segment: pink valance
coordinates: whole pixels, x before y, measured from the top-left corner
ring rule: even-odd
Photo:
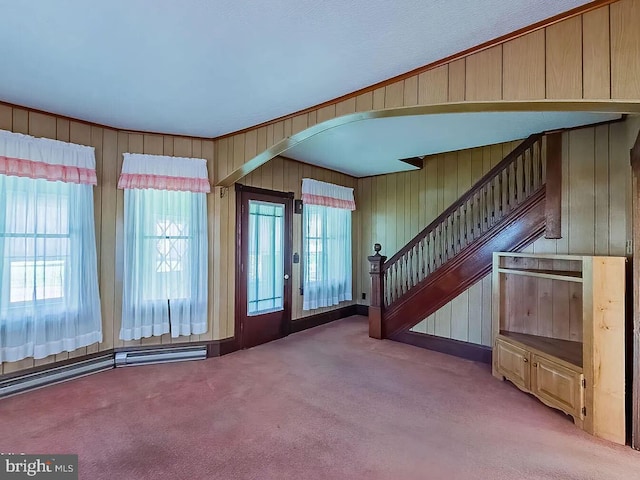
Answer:
[[[329,197],[318,195],[306,194],[302,194],[302,200],[304,204],[309,204],[325,206],[342,209],[351,210],[355,210],[355,200],[345,200]]]
[[[37,138],[32,136],[0,130],[0,174],[4,175],[80,184],[97,185],[95,166],[95,151],[93,147],[74,144],[46,138]]]
[[[132,174],[122,173],[118,182],[118,188],[123,189],[151,189],[175,191],[189,191],[197,193],[210,193],[210,184],[207,179],[184,177],[142,174]]]
[[[207,169],[206,160],[197,158],[174,157],[170,156],[125,153],[121,174],[118,183],[118,189],[150,189],[176,191],[187,191],[195,193],[209,193],[211,189]]]
[[[318,181],[313,179],[303,178],[302,185],[302,200],[304,204],[318,205],[341,209],[354,211],[356,207],[353,188],[345,187],[325,182]]]
[[[68,183],[97,185],[97,178],[95,169],[46,163],[42,162],[4,156],[0,156],[0,174],[11,176],[23,177],[35,179],[44,179],[50,181],[60,181]]]

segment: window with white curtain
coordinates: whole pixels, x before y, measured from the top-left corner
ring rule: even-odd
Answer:
[[[171,333],[172,337],[205,333],[207,329],[207,292],[208,262],[206,193],[210,191],[205,159],[199,159],[137,154],[125,154],[122,174],[119,181],[119,188],[124,188],[125,208],[123,306],[120,339],[129,340]]]
[[[352,300],[352,244],[351,213],[355,208],[353,189],[311,179],[303,179],[302,189],[303,211],[303,309],[308,310],[335,305],[341,302]]]
[[[102,341],[101,316],[98,288],[93,197],[93,187],[96,183],[94,148],[0,131],[0,362],[20,360],[27,357],[42,358],[65,351],[70,351]]]

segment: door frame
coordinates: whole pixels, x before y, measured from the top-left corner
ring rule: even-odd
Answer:
[[[247,299],[246,274],[242,272],[243,261],[247,262],[247,258],[243,258],[242,238],[243,228],[243,213],[242,209],[244,193],[261,195],[272,197],[275,201],[285,203],[284,228],[284,274],[290,277],[284,282],[283,319],[280,330],[283,338],[291,332],[292,316],[292,279],[293,225],[293,205],[294,193],[278,191],[243,185],[236,183],[235,187],[236,191],[236,232],[235,251],[236,255],[235,278],[235,288],[234,335],[236,347],[240,349],[244,348],[243,329],[243,321],[242,308],[246,309]]]

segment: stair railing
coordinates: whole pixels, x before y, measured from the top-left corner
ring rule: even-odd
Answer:
[[[478,181],[462,196],[444,211],[399,251],[387,261],[381,256],[368,257],[370,261],[376,261],[376,280],[380,276],[377,285],[372,285],[372,307],[375,302],[381,311],[389,307],[398,301],[414,287],[486,232],[545,184],[546,167],[543,145],[544,134],[536,134],[530,136],[517,147]],[[380,252],[380,246],[376,245],[376,251]]]

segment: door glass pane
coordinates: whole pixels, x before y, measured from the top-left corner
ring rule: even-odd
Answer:
[[[247,311],[248,315],[255,315],[283,309],[284,279],[284,205],[280,204],[249,200],[249,242],[248,253],[247,292],[248,302]]]

